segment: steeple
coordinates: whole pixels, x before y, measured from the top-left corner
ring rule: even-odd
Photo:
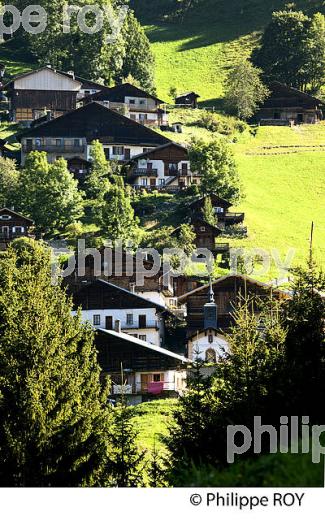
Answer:
[[[215,302],[213,287],[211,278],[210,276],[209,286],[208,297],[208,301],[204,306],[204,329],[213,328],[217,329],[217,305]]]

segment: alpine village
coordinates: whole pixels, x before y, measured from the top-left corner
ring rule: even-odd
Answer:
[[[48,486],[167,487],[200,486],[284,485],[282,477],[288,467],[286,486],[322,485],[322,468],[311,464],[309,455],[267,454],[263,447],[258,457],[249,451],[230,466],[225,455],[228,424],[253,425],[255,415],[279,429],[281,416],[308,416],[311,424],[324,424],[324,414],[319,404],[325,396],[324,301],[325,285],[322,264],[325,251],[324,221],[325,125],[325,20],[322,2],[291,4],[279,1],[275,12],[258,0],[254,19],[247,1],[242,13],[243,33],[233,34],[219,48],[218,26],[212,0],[153,2],[150,10],[146,1],[131,3],[118,42],[107,44],[103,34],[60,34],[49,24],[46,33],[31,36],[23,31],[3,37],[0,54],[0,486]],[[185,43],[189,24],[200,34],[206,27],[205,41]],[[222,1],[221,20],[226,25],[231,9]],[[183,48],[174,46],[178,29]],[[163,40],[149,28],[155,22]],[[201,23],[193,21],[203,11]]]

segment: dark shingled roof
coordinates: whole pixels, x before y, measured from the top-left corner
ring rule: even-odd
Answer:
[[[148,128],[96,102],[92,102],[76,110],[70,112],[37,127],[26,131],[20,134],[20,138],[25,137],[62,137],[86,138],[88,143],[98,139],[105,143],[112,143],[145,146],[159,146],[170,142],[170,140]]]
[[[124,103],[125,97],[137,97],[156,100],[159,104],[163,104],[164,101],[149,93],[129,83],[124,83],[110,88],[106,87],[101,89],[101,92],[96,93],[86,98],[95,101],[108,101],[120,103]]]

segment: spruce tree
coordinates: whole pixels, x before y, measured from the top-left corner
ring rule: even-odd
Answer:
[[[122,392],[119,401],[114,409],[114,423],[110,438],[113,450],[113,454],[111,464],[112,470],[111,485],[119,487],[140,487],[143,483],[143,478],[142,474],[143,468],[143,460],[144,452],[140,451],[136,443],[138,434],[132,422],[133,414],[132,407],[128,406],[125,390],[124,377],[122,368]]]
[[[100,385],[100,373],[91,327],[81,323],[80,316],[71,317],[72,305],[61,286],[51,284],[50,258],[49,251],[40,244],[28,239],[20,239],[9,248],[0,260],[0,486],[96,486],[106,484],[109,478],[109,437],[111,417],[107,402],[107,388]]]

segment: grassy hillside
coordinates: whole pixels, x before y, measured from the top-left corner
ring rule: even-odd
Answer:
[[[158,95],[167,101],[170,86],[176,86],[179,91],[196,90],[201,96],[201,101],[209,105],[219,105],[222,92],[222,82],[228,67],[240,57],[248,55],[258,40],[259,34],[270,20],[272,12],[284,6],[287,0],[272,0],[268,3],[263,0],[197,0],[194,7],[182,18],[177,17],[177,11],[183,4],[182,0],[132,0],[131,4],[141,22],[146,25],[146,31],[151,43],[156,58],[157,68],[156,74]],[[324,9],[322,0],[299,0],[294,3],[309,13]]]

